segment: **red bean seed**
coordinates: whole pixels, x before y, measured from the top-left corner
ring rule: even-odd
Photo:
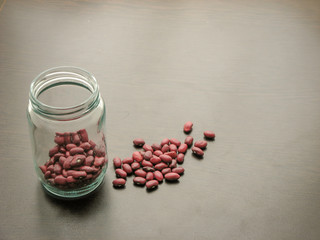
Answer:
[[[47,170],[47,167],[44,165],[40,166],[39,167],[43,174],[45,174]]]
[[[164,153],[164,155],[167,155],[171,157],[172,158],[176,158],[177,157],[177,153],[175,151],[172,151]]]
[[[141,169],[139,169],[137,170],[133,173],[137,176],[145,178],[147,173],[147,172]]]
[[[146,172],[153,172],[156,170],[152,167],[148,166],[144,166],[142,169]]]
[[[193,143],[193,137],[191,136],[187,136],[185,140],[185,144],[189,145],[187,146],[190,147],[191,147]]]
[[[142,147],[145,143],[145,141],[141,138],[137,138],[133,140],[133,144],[137,147]]]
[[[96,145],[96,143],[91,140],[88,141],[91,146],[91,149],[94,149]]]
[[[138,161],[136,162],[141,162],[143,160],[143,156],[139,153],[141,152],[135,151],[137,152],[133,152],[132,156],[133,160]]]
[[[127,177],[127,173],[122,169],[119,169],[119,168],[115,170],[115,172],[118,177],[125,178]]]
[[[165,168],[169,166],[165,163],[163,162],[160,163],[155,165],[154,167],[156,170],[160,170],[160,171]]]
[[[215,133],[211,131],[205,131],[204,134],[205,137],[209,139],[215,139]]]
[[[131,165],[132,170],[136,170],[140,168],[140,163],[137,162],[133,162]]]
[[[59,146],[58,145],[54,147],[49,150],[49,156],[51,157],[55,155],[55,154],[59,152]]]
[[[132,164],[134,161],[132,157],[127,157],[122,160],[122,164]]]
[[[153,156],[150,160],[151,163],[155,165],[161,162],[161,161],[160,157],[156,156]]]
[[[72,148],[70,151],[71,156],[72,155],[81,154],[84,152],[84,149],[80,147],[74,147],[76,148]]]
[[[74,144],[78,144],[76,145],[80,144],[80,140],[81,142],[79,135],[78,134],[74,132],[75,133],[71,133],[71,140]]]
[[[171,168],[165,168],[161,170],[161,173],[164,175],[171,172]]]
[[[82,142],[80,145],[80,147],[84,149],[86,151],[90,150],[91,148],[91,144],[90,146],[89,142]]]
[[[171,168],[176,168],[177,166],[177,160],[173,159],[169,166]]]
[[[159,183],[158,182],[157,180],[151,180],[147,182],[146,185],[147,189],[153,189],[157,187]]]
[[[128,164],[123,164],[122,167],[125,172],[129,175],[130,174],[132,174],[132,169],[130,165]]]
[[[54,142],[57,143],[59,145],[63,145],[65,141],[64,137],[59,135],[57,135],[56,137],[55,135]]]
[[[149,167],[153,167],[153,164],[149,161],[145,160],[144,159],[141,163],[142,166],[147,167],[148,166]]]
[[[205,149],[207,145],[207,141],[203,140],[199,140],[201,141],[196,141],[194,144],[194,146],[202,149]]]
[[[62,156],[59,158],[59,162],[62,167],[65,161],[66,161],[66,157]]]
[[[94,166],[98,167],[103,166],[105,162],[105,158],[103,157],[95,157],[94,164]]]
[[[146,179],[148,181],[155,179],[154,178],[153,172],[147,172]]]
[[[76,183],[78,180],[71,176],[67,176],[66,179],[67,182],[70,183]]]
[[[47,180],[51,175],[51,171],[46,171],[46,174],[45,172],[44,176]]]
[[[82,165],[86,158],[85,155],[77,155],[73,156],[73,158],[70,164],[72,166],[70,167],[80,166]]]
[[[113,180],[113,182],[112,183],[114,187],[121,187],[125,186],[126,182],[126,180],[122,178],[120,178]]]
[[[86,130],[87,129],[80,129],[78,132],[78,133],[80,136],[82,142],[88,142],[89,141],[88,134]]]
[[[57,162],[54,166],[54,172],[58,175],[62,173],[62,168],[60,164],[58,163]]]
[[[119,157],[115,157],[113,160],[114,167],[117,168],[121,168],[122,163],[120,158]]]
[[[88,173],[91,173],[95,171],[95,169],[89,166],[82,166],[81,165],[80,170],[84,171]]]
[[[47,171],[54,172],[54,165],[50,165],[47,167]]]
[[[59,175],[54,178],[54,182],[55,184],[64,185],[67,183],[66,178],[61,175]]]
[[[146,183],[146,179],[142,177],[137,176],[136,178],[135,176],[133,180],[134,184],[140,185],[144,185]]]
[[[173,151],[176,152],[178,148],[177,147],[176,145],[172,144],[170,144],[169,147],[169,151]]]
[[[154,172],[154,178],[160,182],[163,181],[163,174],[159,171],[158,170]]]
[[[153,155],[151,151],[146,151],[144,157],[144,159],[149,160],[151,159]]]
[[[193,123],[190,121],[186,122],[184,125],[184,129],[183,127],[184,131],[184,132],[188,133],[192,131]]]
[[[161,145],[156,143],[152,144],[151,147],[152,147],[154,151],[159,150],[161,150]]]
[[[179,153],[177,157],[177,163],[182,164],[184,161],[184,154],[183,153]]]
[[[161,141],[161,146],[163,146],[167,144],[168,145],[170,141],[168,138],[166,138]]]
[[[164,146],[163,144],[161,151],[164,153],[169,151],[170,150],[169,145],[165,144]]]
[[[182,143],[178,140],[174,138],[171,138],[170,141],[170,143],[176,145],[178,148],[181,144]]]
[[[197,147],[192,147],[192,149],[191,149],[194,154],[198,156],[203,156],[204,154],[203,150]]]
[[[181,176],[177,173],[171,172],[164,175],[164,176],[166,180],[170,181],[174,181],[179,179],[180,177]]]
[[[167,163],[171,163],[172,159],[172,157],[168,155],[162,154],[164,155],[160,155],[160,159],[164,162]]]
[[[153,152],[153,154],[159,157],[159,156],[163,154],[164,153],[160,150],[157,150]]]
[[[69,132],[66,132],[65,134],[64,132],[65,144],[67,144],[71,143],[71,136]]]
[[[143,147],[143,148],[146,152],[149,151],[153,152],[153,148],[149,145],[148,144],[144,144]]]
[[[184,143],[180,145],[178,149],[178,152],[181,153],[185,153],[187,151],[188,147],[188,145]]]
[[[180,174],[180,175],[184,173],[184,168],[182,167],[177,167],[175,168],[174,168],[170,171],[172,172]]]
[[[84,165],[89,166],[91,166],[94,160],[94,157],[93,156],[90,156],[86,157]]]

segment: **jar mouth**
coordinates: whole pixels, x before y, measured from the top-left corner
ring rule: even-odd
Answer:
[[[93,107],[97,105],[99,100],[99,90],[97,82],[95,78],[92,74],[85,70],[77,67],[69,66],[61,66],[46,70],[38,75],[31,83],[29,96],[31,104],[35,111],[44,116],[50,118],[61,120],[75,119],[87,113],[93,109]],[[77,103],[70,106],[54,106],[45,103],[39,99],[39,96],[46,91],[54,87],[62,86],[65,85],[75,85],[84,88],[90,92],[90,96],[83,101]]]

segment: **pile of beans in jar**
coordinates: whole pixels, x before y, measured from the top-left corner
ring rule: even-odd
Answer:
[[[99,147],[91,140],[89,140],[87,131],[84,129],[80,129],[79,131],[75,132],[56,133],[54,138],[55,146],[49,150],[49,155],[50,159],[43,165],[39,167],[44,175],[44,177],[48,183],[62,189],[71,189],[86,186],[96,179],[101,173],[103,168],[107,161],[106,156],[105,146]]]
[[[144,186],[149,190],[157,188],[159,184],[165,179],[167,181],[177,181],[185,171],[184,168],[178,165],[183,163],[188,148],[191,148],[194,155],[202,158],[204,155],[204,150],[207,146],[207,140],[201,140],[193,142],[194,140],[192,136],[187,136],[184,142],[182,143],[178,140],[174,138],[169,139],[167,138],[163,139],[160,144],[155,143],[151,145],[146,144],[144,140],[140,138],[134,139],[133,143],[135,147],[142,147],[144,151],[137,151],[133,152],[132,157],[127,157],[122,160],[118,157],[113,158],[113,162],[117,179],[113,180],[113,186],[117,188],[125,187],[127,176],[134,174],[133,183],[137,185]],[[184,124],[184,132],[189,133],[192,131],[193,123],[189,121]],[[206,139],[215,140],[215,133],[211,131],[205,131],[204,136]]]

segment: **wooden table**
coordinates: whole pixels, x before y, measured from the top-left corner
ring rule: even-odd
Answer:
[[[138,239],[229,240],[236,239],[283,240],[320,239],[320,2],[316,0],[253,1],[247,0],[220,1],[216,0],[138,1],[67,0],[61,1],[2,0],[0,15],[0,140],[1,144],[0,191],[0,239],[106,239],[115,240]],[[203,130],[213,130],[217,133],[216,141],[208,143],[204,159],[198,160],[188,151],[183,165],[186,171],[178,184],[162,183],[156,191],[149,192],[133,185],[131,176],[124,190],[115,190],[110,182],[115,178],[113,167],[109,165],[104,185],[98,193],[85,200],[74,202],[57,201],[47,196],[42,189],[34,171],[25,111],[28,101],[28,89],[33,78],[45,69],[63,65],[71,65],[85,68],[96,76],[101,92],[107,103],[107,140],[109,161],[116,156],[123,158],[131,155],[134,150],[132,140],[136,137],[142,137],[149,143],[159,142],[166,137],[175,137],[182,141],[186,137],[181,128],[187,120],[194,121],[193,138],[201,140]]]

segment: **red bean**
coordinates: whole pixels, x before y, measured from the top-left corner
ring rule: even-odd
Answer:
[[[93,174],[87,174],[87,177],[86,175],[85,180],[88,180],[93,178]]]
[[[137,152],[133,152],[132,156],[133,160],[138,161],[136,162],[141,162],[143,160],[143,156],[139,153],[141,152],[135,151]]]
[[[54,142],[58,144],[59,145],[63,145],[65,141],[64,138],[64,136],[58,135],[56,135],[54,139]]]
[[[161,170],[169,166],[165,163],[163,162],[160,163],[155,165],[154,168],[157,170]]]
[[[66,179],[67,182],[70,183],[76,183],[78,180],[71,176],[67,176]]]
[[[54,182],[55,184],[64,185],[67,183],[66,178],[61,175],[59,175],[54,178]]]
[[[170,150],[169,145],[165,144],[164,146],[163,144],[161,151],[164,153],[169,151]]]
[[[91,149],[94,149],[96,145],[96,143],[91,140],[88,141],[91,146]]]
[[[177,147],[176,145],[172,144],[170,144],[169,147],[169,151],[173,151],[176,152],[178,148]]]
[[[153,154],[159,157],[159,156],[163,154],[164,153],[160,150],[157,150],[153,152]]]
[[[78,132],[78,133],[80,136],[82,142],[88,142],[89,141],[88,134],[86,130],[87,129],[80,129]]]
[[[152,189],[157,187],[159,183],[158,182],[157,180],[151,180],[147,182],[146,185],[147,189]]]
[[[58,159],[62,156],[64,156],[64,154],[59,152],[60,153],[57,153],[53,156],[55,161],[60,160]]]
[[[71,143],[71,136],[69,132],[66,132],[65,134],[64,132],[65,144],[67,144]]]
[[[158,170],[154,172],[154,178],[158,181],[160,182],[163,181],[163,174],[159,171]]]
[[[171,168],[165,168],[161,170],[161,173],[164,175],[171,172]]]
[[[93,156],[93,152],[94,154],[93,150],[89,150],[87,153],[87,156]]]
[[[59,159],[59,163],[62,167],[63,165],[66,160],[67,159],[63,156],[62,155]]]
[[[118,179],[113,180],[113,182],[112,182],[114,187],[124,187],[126,183],[126,180],[122,178],[118,178]]]
[[[175,151],[172,151],[164,153],[164,155],[167,155],[171,157],[172,158],[176,158],[177,157],[177,153]]]
[[[45,174],[47,170],[47,167],[44,165],[40,166],[39,167],[43,174]]]
[[[64,146],[60,146],[59,148],[59,152],[64,153],[66,153],[66,150]]]
[[[62,168],[60,164],[58,163],[57,162],[54,166],[54,172],[58,175],[62,173]]]
[[[184,125],[184,129],[183,127],[184,131],[184,132],[188,133],[192,131],[193,123],[190,121],[186,122]]]
[[[144,159],[149,160],[151,159],[153,155],[151,151],[146,151],[144,157]]]
[[[82,178],[87,176],[87,173],[84,171],[68,170],[67,173],[68,176],[71,176],[75,178]]]
[[[192,147],[192,151],[195,155],[199,156],[203,156],[204,154],[203,150],[197,147]]]
[[[180,177],[181,176],[177,173],[171,172],[164,175],[164,176],[166,180],[171,181],[175,181],[179,179]]]
[[[145,166],[153,167],[153,164],[149,161],[145,160],[144,159],[141,163],[142,166],[147,167]]]
[[[182,167],[177,167],[172,169],[171,168],[171,172],[177,173],[180,174],[180,175],[184,173],[184,168]]]
[[[168,155],[162,154],[164,155],[160,155],[160,159],[164,162],[167,163],[171,163],[172,159],[172,157]]]
[[[166,138],[162,140],[160,145],[162,146],[167,145],[168,145],[170,141],[168,138]]]
[[[72,148],[70,151],[70,154],[73,155],[80,154],[84,153],[84,149],[79,147],[74,147],[76,148]]]
[[[87,166],[91,166],[94,160],[94,157],[92,156],[88,156],[87,158],[86,156],[85,163],[83,163]]]
[[[147,172],[141,169],[139,169],[137,170],[133,173],[137,176],[145,178],[147,173],[145,173]]]
[[[138,185],[144,185],[146,183],[146,179],[142,177],[136,176],[138,177],[134,177],[133,182]]]
[[[80,166],[82,165],[86,158],[85,155],[75,155],[72,160],[70,164],[72,166],[70,167]]]
[[[202,149],[205,149],[207,145],[207,141],[201,140],[200,141],[196,141],[194,144],[194,146]]]
[[[180,145],[178,149],[178,152],[181,153],[186,153],[187,149],[188,149],[188,145],[184,143]]]
[[[179,153],[177,157],[177,163],[182,164],[184,161],[184,154],[183,153]]]
[[[131,165],[132,170],[136,170],[140,168],[140,163],[137,162],[133,162]]]
[[[115,170],[115,172],[118,177],[125,178],[127,177],[127,173],[122,169],[119,169],[119,168]]]
[[[150,146],[152,147],[154,151],[158,150],[162,150],[160,149],[162,148],[160,144],[155,143]]]
[[[182,143],[178,140],[174,138],[171,138],[170,141],[170,143],[176,145],[178,148],[181,144]]]
[[[79,143],[80,145],[80,140],[81,142],[79,135],[75,132],[73,133],[71,133],[71,140],[73,143],[78,145]]]
[[[62,169],[62,174],[64,177],[68,177],[67,172],[65,169]]]
[[[101,145],[97,146],[93,149],[96,157],[104,157],[106,153],[106,150],[104,145]]]
[[[128,175],[131,174],[132,174],[132,169],[130,165],[128,164],[123,164],[122,169],[123,167],[123,169]]]
[[[176,168],[177,166],[177,160],[173,159],[169,166],[171,168]]]
[[[144,166],[142,169],[146,172],[153,172],[156,170],[152,167],[148,166]]]
[[[59,152],[59,146],[58,145],[54,147],[49,150],[49,156],[52,157],[57,153]]]
[[[47,171],[50,171],[52,173],[54,170],[54,165],[50,165],[47,167]]]
[[[145,141],[141,138],[137,138],[133,140],[133,144],[137,147],[142,147],[145,143]]]
[[[46,179],[50,178],[51,174],[51,171],[46,171],[46,174],[45,172],[44,176]]]
[[[148,181],[155,179],[154,178],[153,172],[147,172],[146,179]]]
[[[205,137],[209,139],[215,139],[215,133],[211,131],[205,131],[204,134]]]
[[[117,168],[121,168],[122,163],[120,158],[119,157],[115,157],[113,160],[114,167]]]
[[[66,157],[69,157],[70,156],[70,152],[68,150],[65,154]]]
[[[191,136],[187,136],[185,140],[185,144],[189,145],[187,146],[190,147],[191,147],[193,143],[193,137]]]
[[[127,157],[122,160],[122,164],[132,164],[134,161],[132,157]]]
[[[91,144],[90,146],[89,142],[82,142],[80,145],[80,147],[84,149],[86,151],[90,150],[91,148]]]
[[[94,164],[94,166],[99,167],[103,165],[104,165],[105,161],[105,158],[103,157],[95,157]]]
[[[95,172],[95,169],[89,166],[81,166],[80,169],[81,170],[86,172],[89,173]]]
[[[149,151],[153,152],[153,148],[149,145],[148,144],[144,144],[143,147],[143,148],[146,152]]]
[[[160,157],[156,156],[153,156],[150,160],[151,163],[155,165],[161,162],[161,161]]]

